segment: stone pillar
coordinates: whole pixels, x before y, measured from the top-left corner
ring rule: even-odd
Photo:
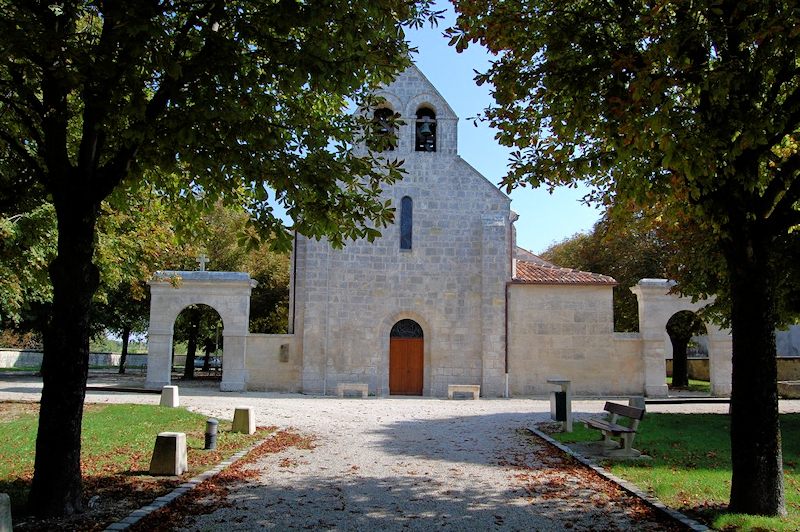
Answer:
[[[481,389],[484,397],[499,397],[504,394],[505,382],[505,286],[510,277],[509,263],[510,255],[508,244],[509,231],[506,217],[498,214],[482,215],[481,278],[482,305],[481,312],[482,352],[482,362]]]
[[[300,331],[302,346],[301,390],[305,393],[320,394],[326,392],[327,364],[327,343],[329,331],[328,305],[329,301],[329,279],[333,249],[326,240],[314,241],[304,238],[299,238],[297,248],[299,264],[314,265],[312,273],[300,267],[297,271],[295,296],[296,330]]]
[[[171,384],[172,348],[173,336],[171,332],[169,334],[155,333],[151,330],[148,337],[147,373],[145,387],[148,389],[160,389],[164,386]]]
[[[160,389],[171,384],[172,352],[174,316],[170,311],[168,298],[170,294],[160,286],[156,290],[151,284],[151,301],[148,340],[147,373],[145,387],[149,389]]]
[[[222,358],[223,363],[222,374],[222,381],[220,385],[220,391],[245,391],[248,380],[248,373],[246,367],[246,359],[247,339],[246,335],[240,334],[230,334],[225,331],[223,335],[224,343],[224,354]]]
[[[0,532],[13,532],[10,498],[8,494],[4,493],[0,493]]]
[[[672,309],[675,296],[670,295],[669,291],[675,283],[664,279],[642,279],[637,285],[631,288],[632,292],[637,295],[639,312],[639,327],[643,342],[644,382],[644,395],[651,397],[663,397],[668,395],[668,387],[666,383],[666,364],[665,347],[666,323],[673,313]]]
[[[160,405],[163,406],[173,407],[174,408],[179,406],[179,390],[177,386],[173,386],[164,386],[162,390]]]
[[[151,460],[149,472],[152,475],[162,475],[175,476],[180,475],[188,470],[186,437],[185,433],[169,432],[158,433]]]
[[[708,341],[709,371],[711,386],[711,395],[721,397],[730,397],[732,390],[732,339],[730,330],[711,326]]]
[[[236,433],[242,433],[250,435],[254,434],[256,430],[255,416],[253,407],[247,406],[237,406],[235,409],[231,432]]]

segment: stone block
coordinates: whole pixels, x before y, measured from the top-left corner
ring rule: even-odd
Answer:
[[[188,470],[188,463],[186,441],[186,433],[168,432],[158,433],[154,449],[149,471],[151,475],[180,475]]]
[[[12,524],[12,519],[10,501],[9,495],[5,493],[0,493],[0,532],[12,532],[13,529]]]
[[[351,391],[360,393],[362,398],[368,398],[368,383],[338,383],[337,388],[337,394],[339,398],[344,398],[346,392]]]
[[[478,400],[480,395],[480,385],[469,385],[449,384],[447,387],[447,395],[448,399],[453,399],[455,393],[466,393],[471,394],[473,400]]]
[[[234,417],[232,427],[232,432],[237,433],[254,434],[256,427],[253,407],[245,406],[239,406],[235,408]]]
[[[168,386],[163,386],[162,391],[160,403],[161,406],[175,407],[179,407],[179,391],[177,386],[171,385],[166,385]]]

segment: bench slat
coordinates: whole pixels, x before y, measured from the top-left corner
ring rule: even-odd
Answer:
[[[644,417],[645,410],[637,407],[618,404],[619,403],[606,402],[604,408],[605,411],[629,418],[633,419],[640,420]]]
[[[592,419],[590,420],[586,420],[585,424],[589,425],[590,427],[614,433],[616,435],[624,433],[635,433],[637,430],[621,425],[613,424],[607,421],[603,420],[596,420]]]

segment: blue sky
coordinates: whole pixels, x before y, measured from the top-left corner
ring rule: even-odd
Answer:
[[[486,71],[491,56],[476,44],[460,54],[450,47],[442,33],[454,20],[452,11],[448,10],[447,18],[441,21],[437,29],[426,25],[422,30],[410,30],[406,35],[419,52],[413,58],[420,69],[448,102],[459,117],[459,155],[493,183],[498,184],[506,173],[509,149],[498,145],[494,138],[494,131],[482,123],[475,127],[471,119],[492,103],[489,86],[478,87],[474,81],[474,70]],[[512,209],[520,215],[517,225],[518,245],[539,254],[552,244],[579,232],[590,230],[601,214],[599,210],[583,204],[578,200],[586,193],[585,189],[558,188],[551,196],[545,188],[535,189],[529,187],[511,192]]]

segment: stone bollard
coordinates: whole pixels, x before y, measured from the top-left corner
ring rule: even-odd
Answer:
[[[186,433],[168,432],[158,433],[149,470],[150,475],[180,475],[188,470],[188,465],[186,441]]]
[[[253,408],[248,406],[238,406],[235,410],[232,428],[232,432],[236,433],[255,434],[255,420]]]
[[[216,445],[218,430],[218,426],[219,422],[215,419],[207,419],[206,424],[204,450],[216,450]]]
[[[168,386],[163,386],[162,391],[160,405],[162,406],[175,407],[179,407],[179,391],[177,386],[171,385],[166,385]]]
[[[9,495],[5,493],[0,493],[0,532],[12,532],[13,529]]]

